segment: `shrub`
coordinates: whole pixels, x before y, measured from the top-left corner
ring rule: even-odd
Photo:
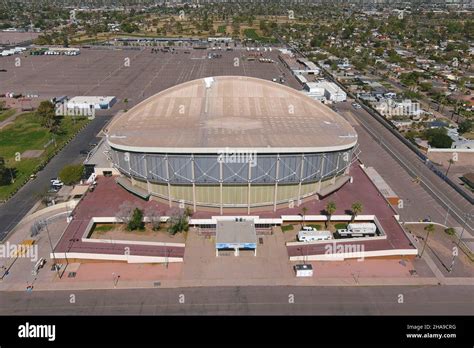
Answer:
[[[335,226],[336,229],[347,229],[348,224],[346,223],[336,223]]]
[[[59,173],[59,178],[63,183],[67,185],[71,185],[76,183],[79,182],[82,177],[84,170],[84,166],[81,164],[74,164],[72,165],[66,165]]]
[[[307,226],[311,227],[317,230],[321,230],[321,226],[318,224],[308,224]]]
[[[451,227],[449,228],[447,228],[444,230],[446,234],[447,233],[449,235],[454,235],[455,233],[455,229]]]
[[[131,231],[136,230],[144,230],[143,213],[139,208],[135,208],[133,212],[132,217],[128,223],[127,225],[127,229]]]
[[[188,217],[182,212],[180,212],[170,217],[169,221],[170,225],[168,229],[168,230],[173,236],[177,233],[182,231],[186,232],[189,230]]]

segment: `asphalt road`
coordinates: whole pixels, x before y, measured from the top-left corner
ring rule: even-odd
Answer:
[[[377,120],[363,109],[354,110],[354,114],[357,120],[368,131],[387,151],[406,171],[412,177],[420,179],[421,184],[429,195],[435,199],[464,227],[471,233],[474,231],[472,216],[472,204],[452,188],[425,165],[418,156],[403,143]],[[325,75],[330,76],[330,79],[335,80],[326,70]],[[280,37],[276,36],[282,44],[286,44]],[[297,52],[304,56],[301,52],[290,45]]]
[[[449,205],[450,213],[456,220],[462,224],[472,233],[473,229],[472,222],[462,222],[466,216],[472,209],[472,205],[426,166],[413,151],[412,151],[388,130],[367,112],[363,109],[353,109],[352,112],[356,119],[385,149],[390,155],[396,159],[410,176],[420,178],[421,184],[426,191],[439,202],[445,210]],[[349,107],[346,102],[345,108]]]
[[[59,171],[66,165],[79,161],[81,157],[80,150],[87,149],[90,143],[98,143],[95,139],[97,134],[110,119],[113,116],[98,116],[93,120],[68,144],[62,150],[62,151],[51,160],[44,169],[37,174],[37,178],[29,182],[18,191],[7,203],[0,205],[0,241],[4,240],[7,235],[35,204],[38,200],[38,195],[48,189],[50,184],[50,179],[57,176]]]
[[[0,315],[187,315],[352,315],[472,315],[474,311],[473,290],[472,286],[415,286],[409,287],[391,286],[389,287],[203,287],[179,289],[120,289],[102,290],[27,292],[2,292],[0,299]],[[74,295],[75,303],[70,303],[71,295]]]

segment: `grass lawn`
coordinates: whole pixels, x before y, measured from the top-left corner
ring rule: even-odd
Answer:
[[[320,229],[321,231],[321,225],[317,224],[307,224],[308,227],[311,227],[319,231]]]
[[[281,226],[282,232],[286,232],[294,230],[293,229],[293,225],[289,224],[291,225],[283,225]]]
[[[98,224],[93,228],[93,232],[105,232],[113,230],[115,228],[114,224]]]
[[[13,115],[15,113],[15,109],[8,109],[0,111],[0,122],[4,121],[5,120],[9,117]]]
[[[72,118],[66,117],[62,119],[59,134],[55,135],[56,142],[56,146],[51,142],[52,134],[46,129],[41,126],[40,121],[34,113],[26,113],[16,119],[14,123],[0,130],[0,157],[4,158],[8,167],[12,167],[16,169],[15,183],[5,186],[0,186],[0,200],[7,199],[9,195],[24,183],[40,164],[44,162],[76,132],[84,126],[88,121],[86,118],[76,118],[75,124]],[[16,154],[21,154],[27,150],[44,150],[43,154],[39,157],[35,158],[26,158],[15,161]]]
[[[220,25],[217,30],[218,33],[222,33],[222,34],[226,33],[226,25]]]
[[[462,136],[466,138],[466,139],[473,140],[474,140],[474,131],[470,131],[472,132],[462,134]]]
[[[251,29],[249,28],[244,30],[244,34],[246,37],[257,41],[258,40],[262,38],[257,34],[257,33],[255,29]]]
[[[335,229],[347,229],[348,224],[346,223],[337,223],[333,226],[335,226]]]

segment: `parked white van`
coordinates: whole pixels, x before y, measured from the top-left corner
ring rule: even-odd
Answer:
[[[306,230],[302,230],[298,232],[298,241],[303,242],[319,241],[330,240],[333,238],[332,233],[329,231],[323,231],[309,230],[311,231]]]
[[[337,231],[340,237],[358,237],[371,236],[375,236],[377,228],[375,224],[373,223],[352,223],[348,224],[347,229],[338,229]]]

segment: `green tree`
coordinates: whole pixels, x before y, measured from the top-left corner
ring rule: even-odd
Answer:
[[[336,204],[334,201],[329,201],[331,202],[328,202],[325,209],[326,210],[327,218],[328,216],[326,223],[325,222],[326,227],[327,229],[327,227],[332,215],[335,213],[336,209],[337,209]]]
[[[451,148],[453,141],[448,135],[444,134],[435,134],[429,141],[429,145],[435,148]]]
[[[472,120],[465,120],[459,124],[458,131],[461,134],[467,133],[471,131],[472,130],[472,126],[473,122]]]
[[[7,167],[6,166],[3,160],[1,161],[0,162],[0,186],[8,185],[12,183],[13,178],[12,177],[12,169]]]
[[[425,243],[424,243],[422,251],[419,256],[421,258],[425,250],[428,240],[429,236],[435,229],[435,228],[433,224],[428,224],[424,229],[426,232]]]
[[[189,230],[188,218],[184,212],[182,211],[178,211],[170,216],[169,221],[169,226],[168,231],[173,235],[179,232],[185,231],[183,232],[185,232]]]
[[[123,101],[123,102],[125,105],[125,111],[127,111],[127,106],[129,101],[128,98],[125,98]]]
[[[50,101],[42,101],[39,106],[36,112],[36,115],[40,118],[42,126],[52,131],[57,123],[57,119],[55,116],[55,109],[54,104]]]
[[[455,233],[455,229],[451,227],[447,228],[444,230],[446,234],[447,233],[449,235],[454,235]]]
[[[59,178],[64,184],[69,185],[75,184],[80,181],[84,172],[84,166],[81,164],[74,164],[70,165],[67,165],[63,167],[59,173]]]
[[[127,229],[130,231],[139,230],[143,230],[144,228],[143,216],[143,212],[140,208],[135,208],[133,211],[132,216],[130,220],[127,225]]]
[[[452,164],[456,163],[455,162],[451,157],[448,161],[449,164],[446,172],[445,174],[447,177]]]
[[[363,210],[363,208],[362,203],[358,202],[354,202],[351,207],[352,215],[352,219],[351,221],[353,222],[358,214],[360,214]]]

